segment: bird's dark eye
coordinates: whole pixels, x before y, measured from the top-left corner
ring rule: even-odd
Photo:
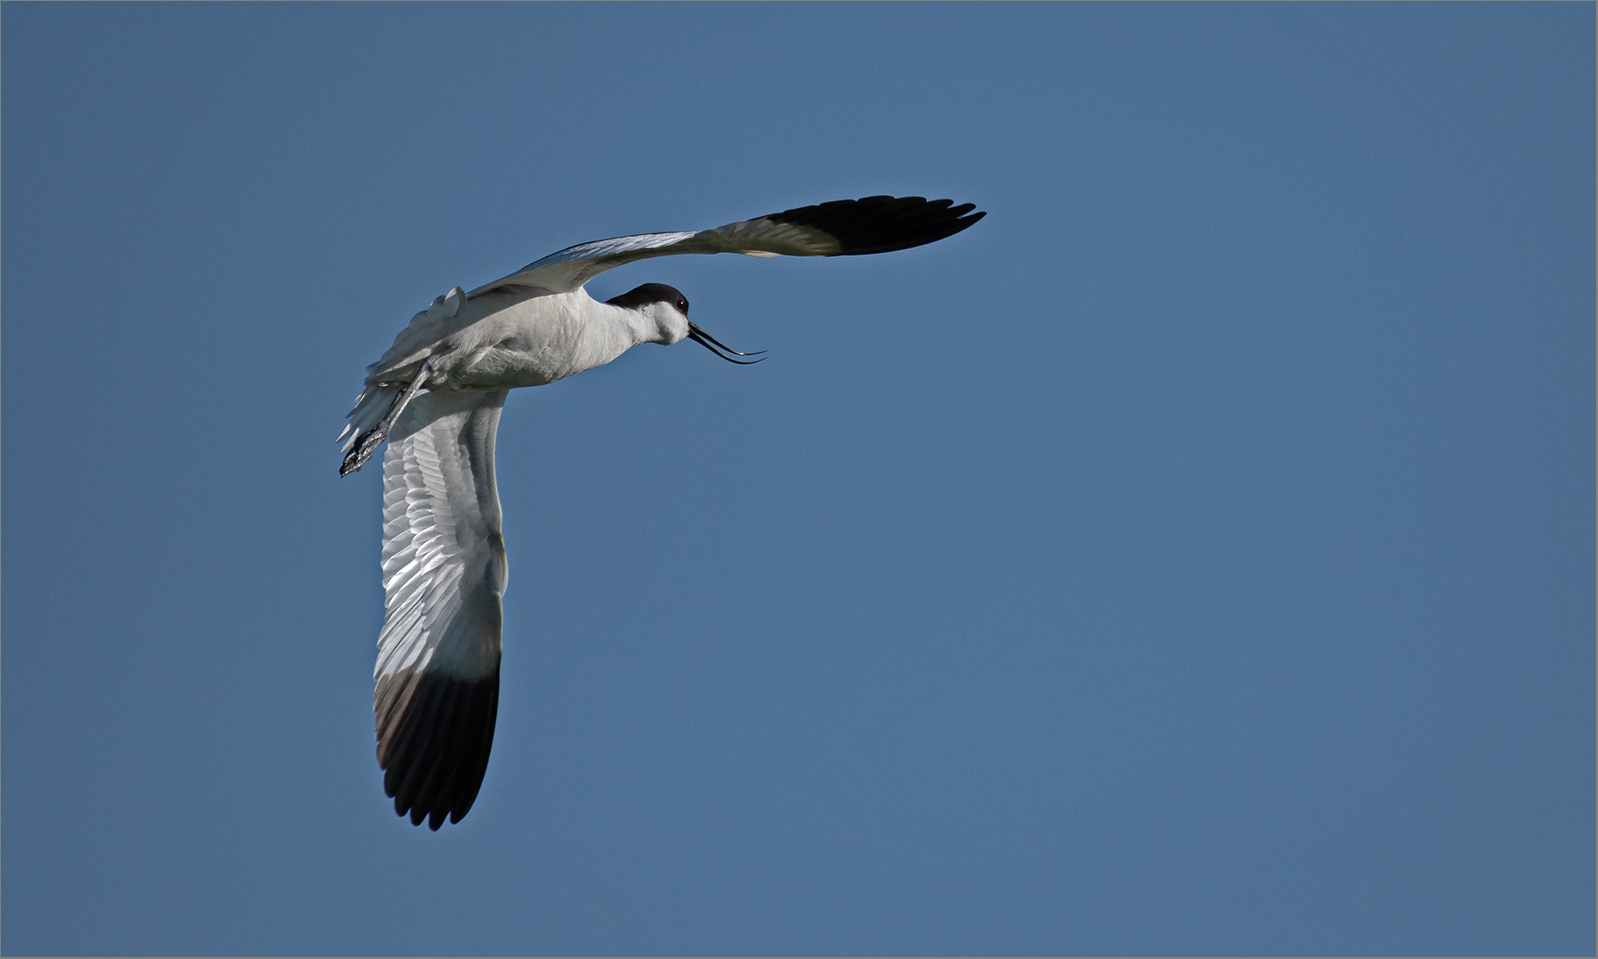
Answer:
[[[688,305],[685,299],[679,299],[676,304],[678,309],[683,312],[686,313]]]

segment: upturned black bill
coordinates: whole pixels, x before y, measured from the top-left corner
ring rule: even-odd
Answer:
[[[714,354],[727,361],[741,365],[750,365],[762,361],[761,359],[739,360],[732,357],[758,356],[766,351],[755,351],[751,353],[740,352],[727,347],[691,322],[688,337],[708,349]]]

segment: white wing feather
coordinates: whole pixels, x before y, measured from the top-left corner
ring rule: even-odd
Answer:
[[[553,294],[577,290],[603,271],[635,261],[664,255],[734,253],[758,256],[830,256],[842,251],[840,241],[823,231],[792,223],[778,223],[763,217],[703,231],[643,234],[587,242],[561,250],[534,262],[516,272],[473,290],[469,298],[498,288],[510,286],[533,287]]]
[[[406,409],[391,434],[384,460],[384,534],[382,556],[387,615],[380,639],[375,678],[409,669],[441,672],[457,679],[477,679],[498,671],[501,642],[501,603],[507,570],[493,463],[495,437],[505,391],[422,392]]]

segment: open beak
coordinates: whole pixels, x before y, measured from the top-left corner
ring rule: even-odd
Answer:
[[[766,351],[756,351],[752,353],[745,353],[730,349],[690,322],[688,338],[709,349],[712,353],[725,360],[741,365],[750,365],[760,362],[762,359],[740,360],[732,357],[758,356]]]

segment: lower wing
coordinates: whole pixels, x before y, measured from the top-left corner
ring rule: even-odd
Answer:
[[[384,460],[384,504],[383,563],[386,613],[375,674],[376,754],[397,813],[437,830],[446,819],[456,823],[471,809],[486,771],[496,720],[501,646],[501,600],[507,573],[494,471],[494,443],[506,392],[468,390],[420,393],[394,423]]]

